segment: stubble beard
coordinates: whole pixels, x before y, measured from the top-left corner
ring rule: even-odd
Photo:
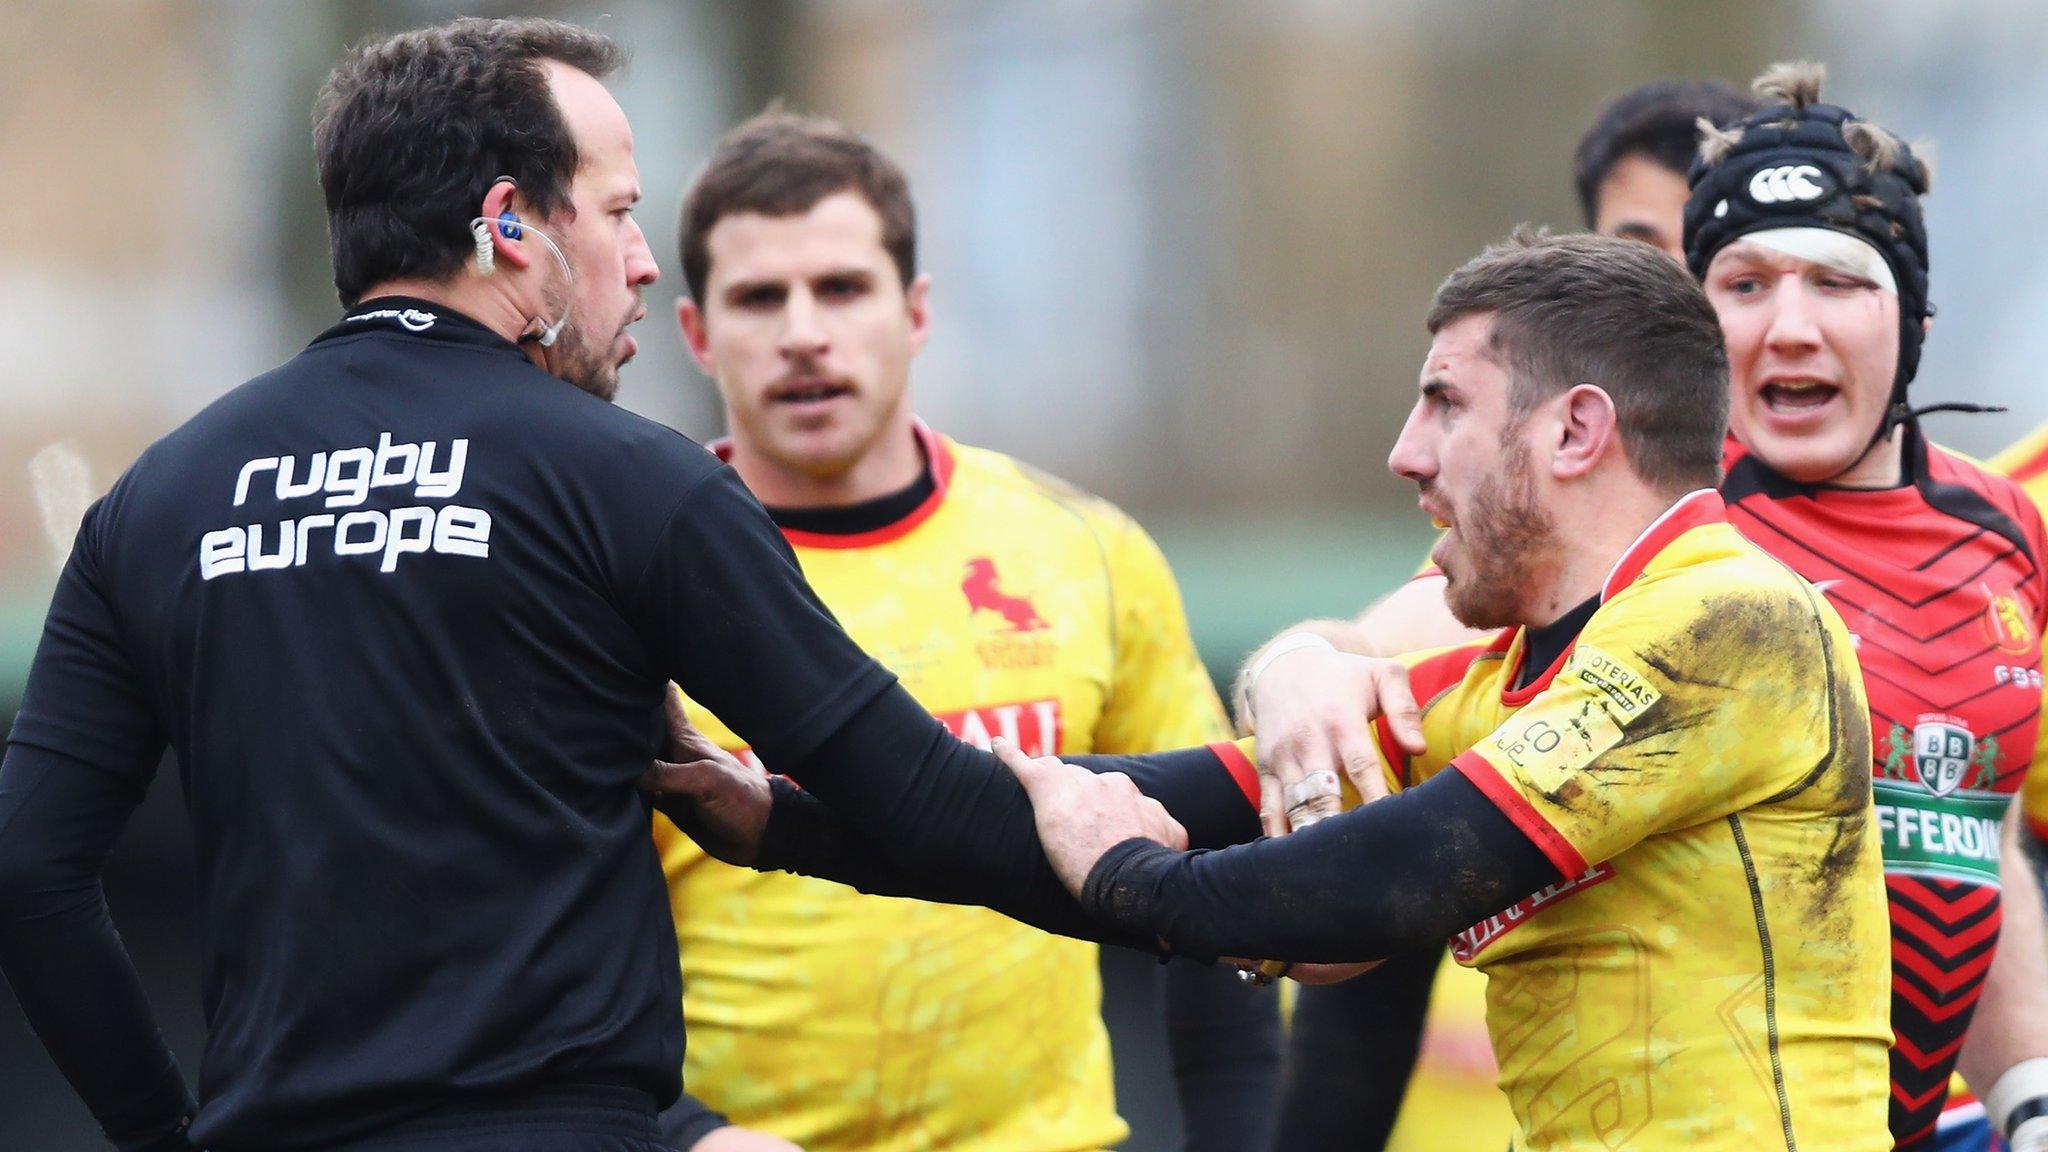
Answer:
[[[1454,618],[1471,629],[1496,629],[1526,622],[1531,575],[1555,550],[1555,522],[1538,502],[1527,450],[1505,445],[1501,469],[1476,487],[1457,526],[1462,563],[1454,570],[1447,567],[1446,603]]]
[[[573,323],[564,329],[555,351],[557,374],[561,379],[607,402],[614,401],[618,390],[618,366],[610,360],[610,347],[599,348],[595,346],[582,325]]]

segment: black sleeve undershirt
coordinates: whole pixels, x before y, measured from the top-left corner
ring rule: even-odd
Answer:
[[[984,905],[1055,933],[1198,957],[1237,956],[1340,962],[1369,960],[1433,944],[1561,878],[1549,860],[1463,774],[1449,770],[1414,788],[1276,840],[1260,840],[1217,851],[1176,852],[1142,839],[1119,844],[1096,863],[1080,905],[1068,897],[1039,846],[1029,800],[998,760],[953,738],[897,686],[871,701],[793,770],[805,789],[781,781],[757,866],[819,876],[875,893]],[[1256,814],[1207,748],[1136,756],[1074,758],[1093,770],[1123,770],[1181,820],[1198,846],[1255,836]],[[877,787],[878,768],[896,780],[886,791]]]
[[[1549,860],[1460,771],[1441,772],[1421,785],[1290,834],[1217,851],[1180,853],[1138,838],[1114,846],[1094,865],[1081,899],[1089,913],[1128,937],[1156,937],[1176,952],[1198,956],[1245,956],[1312,962],[1353,962],[1381,958],[1433,944],[1563,877]]]
[[[999,759],[953,737],[900,686],[890,686],[868,702],[790,771],[804,786],[774,780],[775,803],[756,867],[823,877],[875,894],[988,906],[1034,926],[1064,935],[1157,950],[1149,937],[1109,932],[1086,916],[1056,878],[1040,847],[1028,797]],[[1217,846],[1247,841],[1259,834],[1257,811],[1212,751],[1199,747],[1139,756],[1080,756],[1071,761],[1096,771],[1123,771],[1184,824],[1194,845]]]
[[[1432,985],[1445,950],[1439,943],[1420,950],[1398,953],[1370,971],[1340,984],[1300,988],[1288,1032],[1285,1080],[1272,1147],[1293,1152],[1342,1152],[1383,1147],[1395,1124],[1421,1045]]]

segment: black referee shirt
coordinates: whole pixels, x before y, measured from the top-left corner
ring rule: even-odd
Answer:
[[[162,1115],[177,1073],[122,1037],[151,1034],[140,998],[115,994],[126,969],[98,898],[97,867],[168,743],[176,751],[195,835],[208,1026],[193,1141],[203,1146],[307,1147],[368,1133],[425,1110],[549,1084],[597,1084],[642,1091],[657,1105],[676,1097],[683,1042],[674,936],[638,777],[657,748],[664,683],[673,677],[775,763],[799,763],[891,680],[846,638],[805,584],[781,535],[728,467],[678,433],[614,407],[534,367],[511,342],[429,301],[389,297],[364,303],[289,363],[236,389],[149,449],[86,516],[56,593],[0,778],[0,935],[9,974],[34,1022],[54,996],[106,1004],[91,1036],[42,1036],[112,1134]],[[38,965],[40,933],[81,932],[94,962]]]

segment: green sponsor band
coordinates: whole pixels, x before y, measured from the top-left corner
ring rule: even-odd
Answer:
[[[1875,807],[1887,870],[1997,884],[2001,823],[2011,801],[2011,796],[1979,792],[1935,796],[1924,789],[1881,779],[1874,781]]]

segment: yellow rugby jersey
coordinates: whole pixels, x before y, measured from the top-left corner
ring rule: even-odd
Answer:
[[[1524,645],[1519,628],[1468,646],[1408,657],[1430,753],[1411,759],[1377,726],[1391,784],[1400,788],[1451,766],[1471,779],[1569,877],[1462,932],[1451,942],[1454,957],[1488,975],[1488,1029],[1521,1133],[1516,1147],[1551,1150],[1888,1149],[1889,935],[1878,830],[1872,817],[1868,714],[1850,640],[1841,620],[1815,591],[1728,526],[1719,495],[1703,490],[1686,498],[1639,539],[1606,582],[1601,603],[1566,654],[1527,687],[1514,690]]]
[[[2015,481],[2048,520],[2048,424],[2044,424],[1991,459],[1987,467]],[[2048,734],[2036,742],[2035,759],[2022,786],[2022,809],[2030,829],[2041,841],[2048,842]],[[2044,719],[2043,733],[2048,733],[2048,719]]]
[[[664,820],[656,820],[681,952],[688,1037],[685,1087],[738,1124],[769,1130],[814,1150],[1056,1150],[1108,1148],[1129,1134],[1116,1109],[1095,945],[1046,935],[992,911],[864,895],[824,880],[735,869],[710,859]],[[1190,639],[1178,590],[1163,557],[1143,530],[1116,508],[992,452],[958,445],[918,427],[937,488],[922,507],[886,529],[851,537],[786,530],[808,579],[850,634],[959,737],[986,747],[993,736],[1011,737],[1030,755],[1150,751],[1226,739],[1225,714]],[[740,741],[694,704],[690,719],[728,749]]]

